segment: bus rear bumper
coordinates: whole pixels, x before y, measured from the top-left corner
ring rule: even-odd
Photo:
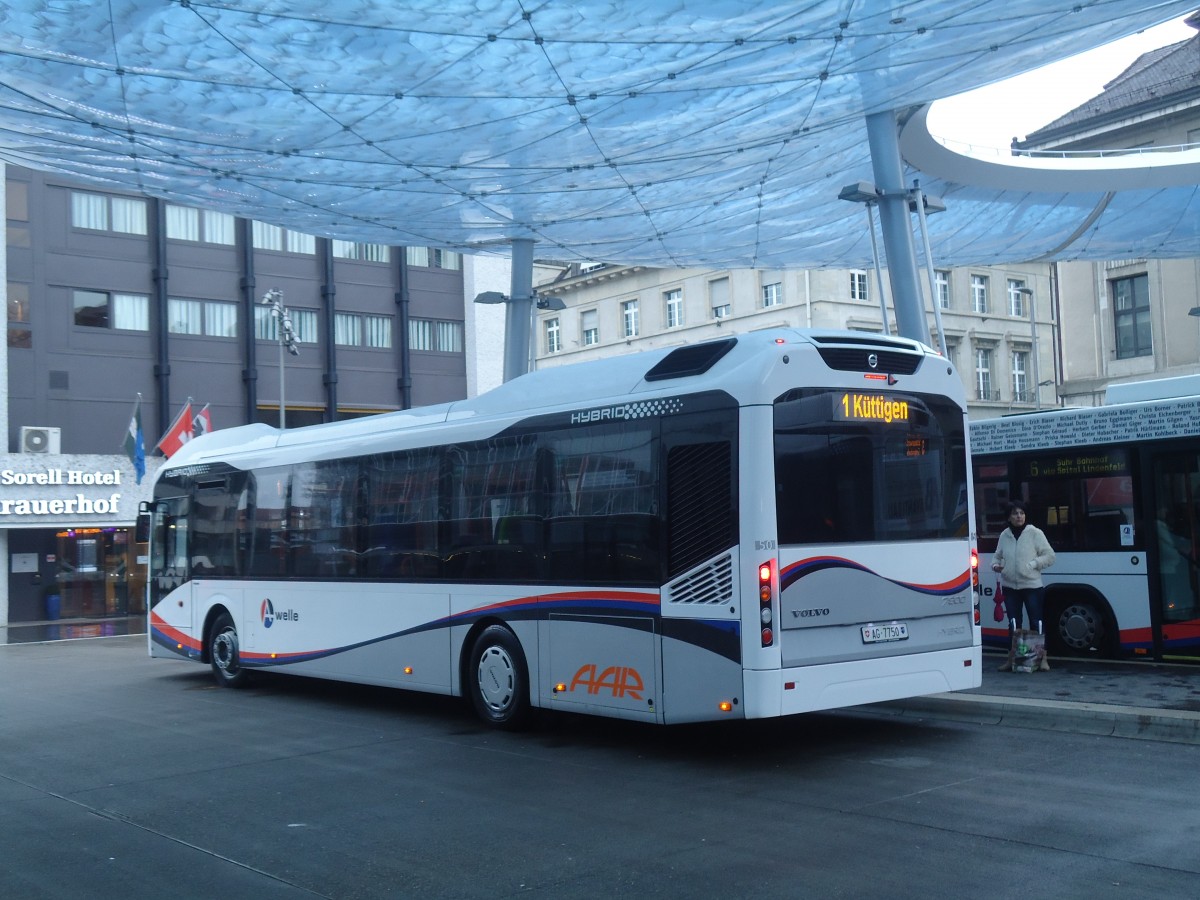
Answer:
[[[746,718],[764,718],[874,703],[979,687],[982,679],[981,647],[975,646],[909,655],[771,670],[747,670],[744,674],[744,714]]]

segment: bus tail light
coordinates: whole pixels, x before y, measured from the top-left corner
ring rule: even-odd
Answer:
[[[773,613],[772,609],[773,587],[773,564],[771,560],[758,565],[758,582],[760,606],[761,636],[761,644],[763,648],[773,646]]]
[[[977,548],[971,548],[970,555],[971,581],[973,601],[973,613],[974,625],[981,626],[980,599],[979,572],[979,556]]]

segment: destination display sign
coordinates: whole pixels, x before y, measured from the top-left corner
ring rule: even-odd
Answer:
[[[1019,473],[1022,480],[1044,478],[1081,477],[1098,477],[1129,474],[1128,453],[1121,448],[1101,451],[1064,452],[1042,455],[1032,458],[1020,460]]]
[[[909,419],[909,401],[902,399],[898,399],[882,394],[870,394],[854,392],[844,392],[835,401],[834,416],[835,420],[865,421],[880,422],[887,424],[900,424],[907,423]]]

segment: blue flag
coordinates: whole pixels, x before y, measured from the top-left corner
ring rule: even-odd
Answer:
[[[136,473],[136,480],[139,486],[146,472],[145,445],[140,408],[140,396],[139,396],[125,436],[123,445],[124,451],[132,463]]]

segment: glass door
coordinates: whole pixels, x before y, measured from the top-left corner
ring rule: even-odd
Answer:
[[[1154,538],[1157,548],[1158,567],[1150,578],[1157,581],[1159,613],[1163,653],[1165,657],[1177,656],[1200,657],[1200,574],[1197,567],[1200,548],[1200,453],[1190,451],[1156,454],[1151,463],[1155,505]]]

